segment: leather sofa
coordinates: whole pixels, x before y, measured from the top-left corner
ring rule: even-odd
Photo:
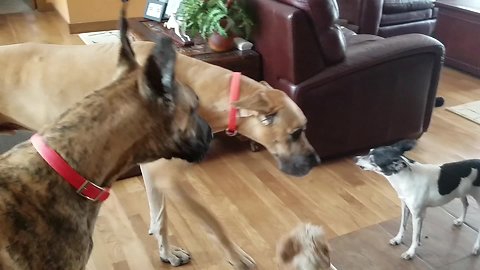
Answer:
[[[411,33],[419,33],[429,35],[433,33],[438,9],[434,7],[435,0],[338,0],[338,4],[340,9],[340,17],[347,27],[358,33],[378,35],[383,37],[387,37]]]
[[[306,134],[310,142],[322,157],[332,157],[389,143],[405,138],[418,138],[426,131],[430,123],[441,67],[443,62],[444,48],[440,42],[426,35],[414,34],[386,38],[370,35],[357,35],[336,25],[339,13],[337,3],[333,0],[249,0],[256,19],[255,32],[252,38],[256,49],[262,57],[264,79],[275,88],[283,90],[298,104],[308,119]]]

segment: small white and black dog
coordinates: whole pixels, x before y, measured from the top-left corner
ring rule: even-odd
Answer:
[[[423,164],[412,160],[404,156],[404,152],[412,149],[416,145],[414,140],[404,140],[390,146],[384,146],[372,149],[367,155],[355,157],[355,162],[361,169],[373,171],[385,177],[396,191],[401,201],[402,215],[401,222],[398,234],[390,240],[390,245],[397,245],[401,243],[409,217],[411,212],[413,226],[412,243],[408,250],[401,255],[403,259],[411,259],[420,243],[422,224],[427,207],[434,207],[443,205],[458,197],[463,203],[463,211],[460,218],[454,220],[454,225],[459,226],[463,224],[468,206],[467,195],[471,195],[480,205],[480,160],[476,159],[447,163],[441,165]],[[480,232],[474,244],[472,253],[477,256],[480,252]]]

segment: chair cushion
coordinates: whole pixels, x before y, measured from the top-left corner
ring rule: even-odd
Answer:
[[[432,9],[427,9],[425,10],[421,10],[402,13],[392,14],[383,14],[381,18],[380,25],[381,26],[400,24],[418,21],[430,19],[432,18],[432,13],[433,13]]]
[[[414,33],[425,34],[423,35],[431,36],[435,27],[436,19],[431,19],[427,20],[424,20],[407,23],[392,25],[384,26],[380,27],[378,31],[378,35],[382,37],[390,37]]]
[[[357,35],[346,35],[347,50],[348,49],[352,48],[351,47],[359,45],[370,42],[375,42],[379,40],[381,40],[384,38],[374,35],[364,34],[361,34]]]
[[[385,0],[384,2],[383,9],[383,13],[386,14],[402,13],[404,12],[415,11],[419,10],[430,9],[434,7],[434,0]]]

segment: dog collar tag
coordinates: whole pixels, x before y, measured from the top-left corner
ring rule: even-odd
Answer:
[[[41,136],[36,133],[30,139],[31,143],[40,155],[47,163],[53,169],[76,189],[76,192],[81,196],[92,201],[105,201],[109,196],[109,188],[103,188],[86,179],[76,172],[57,152],[49,147]]]
[[[240,72],[233,72],[230,84],[230,102],[231,104],[239,99],[241,74]],[[228,126],[226,130],[226,134],[229,136],[235,136],[237,133],[237,128],[236,124],[237,116],[237,108],[235,108],[232,104],[231,107],[229,114],[229,119]]]

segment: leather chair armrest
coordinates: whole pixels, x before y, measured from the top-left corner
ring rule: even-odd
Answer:
[[[395,139],[419,137],[429,126],[434,104],[444,53],[444,45],[432,38],[418,33],[356,44],[348,49],[345,61],[334,66],[327,68],[317,75],[297,85],[290,84],[290,92],[294,100],[304,112],[309,122],[307,133],[312,144],[322,156],[328,156],[352,150],[388,142]]]
[[[411,34],[378,40],[365,38],[363,42],[352,45],[347,49],[345,61],[327,68],[315,76],[297,85],[285,81],[283,89],[290,94],[308,118],[307,136],[312,145],[322,157],[327,157],[389,143],[405,138],[417,138],[429,127],[444,53],[444,46],[434,39],[420,34]]]
[[[435,67],[439,69],[443,63],[443,59],[445,51],[443,44],[431,37],[420,34],[409,34],[382,39],[374,39],[351,46],[347,48],[345,61],[336,65],[329,67],[314,77],[304,82],[300,85],[309,84],[314,81],[325,83],[325,82],[333,80],[341,79],[351,73],[369,69],[374,66],[382,63],[395,61],[400,58],[413,57],[422,54],[430,54],[436,61]]]

